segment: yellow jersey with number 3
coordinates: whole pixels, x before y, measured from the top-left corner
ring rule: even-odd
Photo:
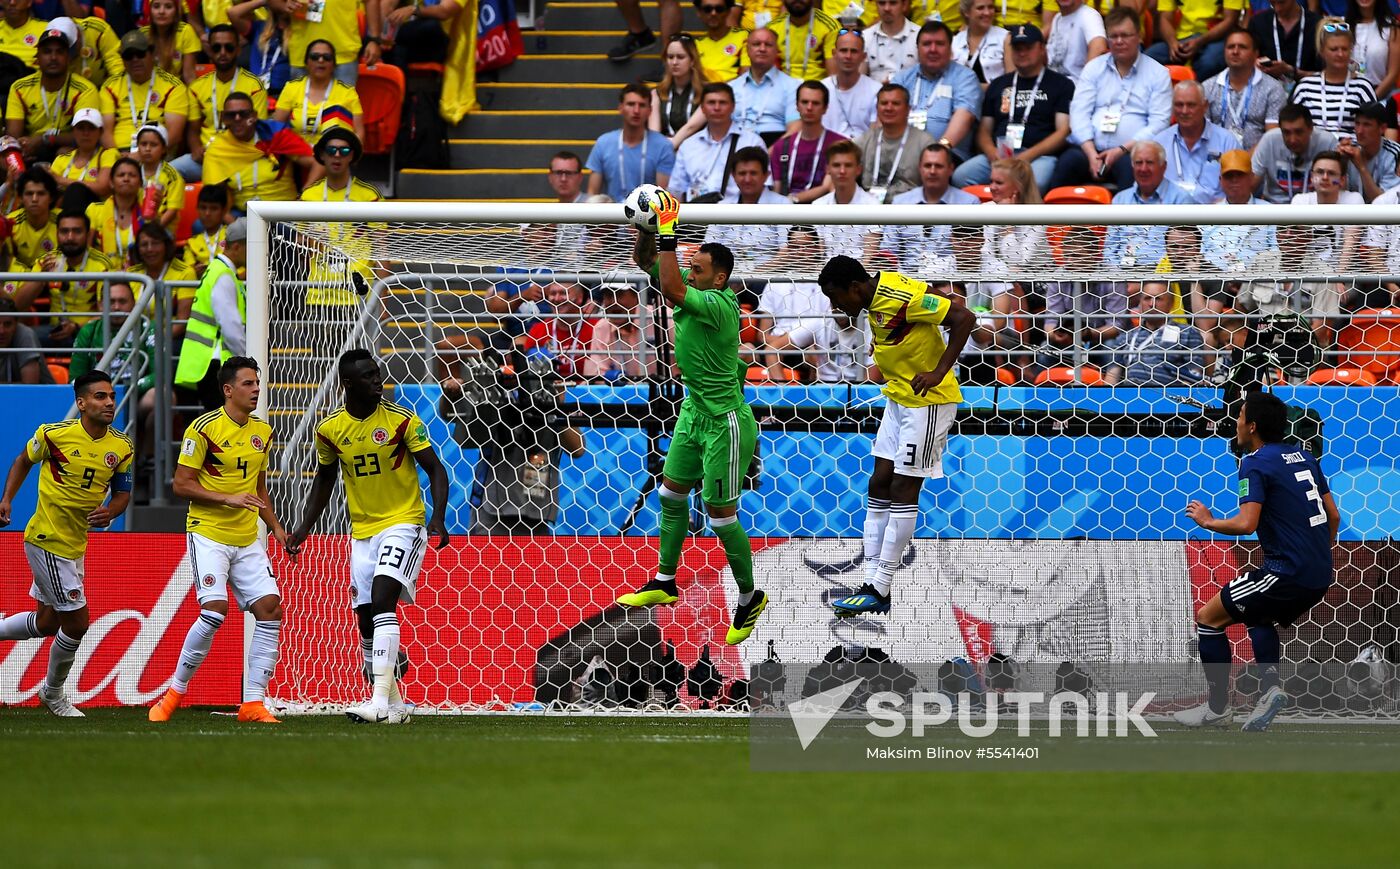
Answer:
[[[255,493],[266,465],[272,437],[272,428],[257,416],[250,416],[246,424],[238,425],[222,408],[199,417],[186,429],[178,461],[179,465],[197,470],[197,482],[207,490],[223,494]],[[257,540],[258,512],[246,508],[208,505],[192,502],[187,517],[187,530],[219,543],[235,546],[247,546]]]
[[[379,405],[366,419],[355,418],[343,406],[326,418],[317,428],[317,452],[319,464],[323,466],[339,463],[345,486],[354,539],[368,539],[386,528],[400,524],[424,525],[425,509],[416,463],[408,455],[431,448],[425,424],[410,409],[382,399]]]
[[[76,559],[84,556],[88,535],[88,515],[104,503],[109,489],[129,491],[133,449],[130,439],[110,427],[101,438],[93,438],[77,419],[40,426],[26,446],[28,460],[40,466],[37,508],[25,530],[25,541],[63,558]]]
[[[939,328],[951,304],[948,299],[929,292],[926,282],[891,271],[879,272],[875,294],[867,312],[873,335],[874,361],[887,382],[882,392],[891,400],[906,407],[922,407],[937,404],[960,403],[963,399],[953,370],[934,388],[921,395],[914,393],[911,382],[917,374],[933,370],[945,352],[946,344]]]

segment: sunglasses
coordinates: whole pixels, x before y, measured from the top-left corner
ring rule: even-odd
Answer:
[[[238,45],[231,43],[211,43],[210,48],[210,52],[215,54],[220,53],[236,53],[238,49]]]
[[[702,14],[722,14],[728,11],[728,6],[710,6],[702,5],[698,7],[698,11]]]
[[[330,156],[347,157],[352,156],[353,152],[352,146],[348,145],[326,145],[323,149],[324,153]]]
[[[222,117],[228,121],[234,121],[243,120],[254,116],[254,111],[246,109],[244,110],[227,110],[222,113]]]
[[[687,33],[680,33],[671,37],[668,43],[680,42],[685,43],[694,42],[694,37]]]
[[[1323,24],[1323,31],[1327,33],[1345,33],[1350,32],[1351,28],[1348,22],[1334,22]]]
[[[307,61],[316,61],[333,62],[335,59],[335,55],[330,53],[324,53],[316,52],[307,55]]]
[[[858,28],[842,28],[838,30],[838,36],[850,34],[862,36],[862,30]]]
[[[120,58],[127,61],[140,59],[145,57],[151,52],[144,52],[136,50],[121,51]]]

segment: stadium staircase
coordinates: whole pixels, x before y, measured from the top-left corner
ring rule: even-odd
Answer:
[[[611,64],[604,53],[621,39],[624,27],[612,0],[550,2],[535,29],[524,33],[526,53],[505,69],[481,75],[477,97],[483,109],[471,113],[450,132],[451,170],[400,170],[396,194],[399,198],[462,201],[552,201],[546,177],[548,159],[559,150],[572,150],[585,159],[597,136],[618,126],[616,94],[621,85],[649,76],[659,76],[661,46],[659,40],[626,63]],[[702,30],[692,5],[684,2],[684,28],[695,33]],[[658,26],[658,11],[655,2],[643,2],[643,13],[654,32]]]

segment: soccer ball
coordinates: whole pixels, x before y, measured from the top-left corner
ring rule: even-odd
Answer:
[[[624,215],[629,222],[643,230],[654,233],[658,228],[657,217],[651,206],[662,191],[660,187],[650,184],[643,184],[632,191],[626,198],[623,205]]]
[[[1363,648],[1354,660],[1347,666],[1346,677],[1348,685],[1356,695],[1371,699],[1380,697],[1384,692],[1389,678],[1388,670],[1382,651],[1377,647],[1372,645]]]

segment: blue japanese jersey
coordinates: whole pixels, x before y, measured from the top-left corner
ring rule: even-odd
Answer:
[[[1264,552],[1263,569],[1292,577],[1298,584],[1313,588],[1326,588],[1332,583],[1334,575],[1331,551],[1331,538],[1322,498],[1330,491],[1318,462],[1310,453],[1295,444],[1270,442],[1242,459],[1239,472],[1239,496],[1241,504],[1253,502],[1262,505],[1257,534]]]

